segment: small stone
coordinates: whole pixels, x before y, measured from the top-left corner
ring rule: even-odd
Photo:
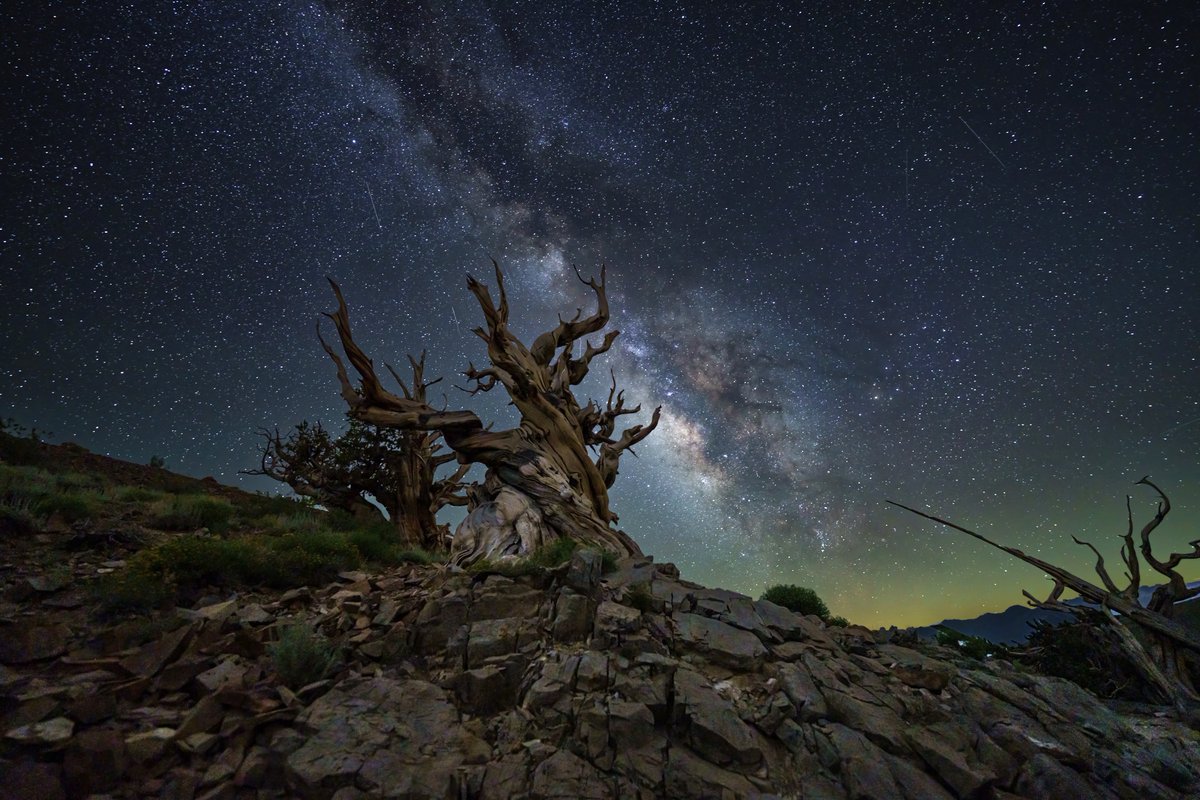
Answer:
[[[127,752],[132,761],[141,764],[155,761],[162,757],[171,740],[175,737],[176,730],[166,727],[160,727],[144,732],[131,735],[124,740]]]
[[[49,594],[59,591],[71,585],[73,581],[72,575],[68,571],[50,573],[43,575],[28,577],[26,581],[30,588],[37,592]]]
[[[149,678],[158,674],[166,664],[175,659],[183,650],[192,634],[192,625],[184,625],[174,631],[166,634],[157,641],[147,645],[134,654],[122,660],[119,665],[133,675]]]
[[[399,612],[399,605],[393,600],[389,598],[382,601],[380,605],[377,613],[372,620],[372,625],[383,626],[390,626]]]
[[[229,600],[209,605],[196,609],[196,612],[201,618],[219,623],[223,622],[231,616],[236,609],[236,599]]]
[[[188,712],[177,731],[177,738],[184,740],[196,733],[207,733],[219,725],[224,715],[221,705],[215,697],[205,696]]]
[[[237,613],[237,617],[241,622],[251,625],[257,625],[266,623],[271,621],[275,618],[260,605],[255,603],[251,603],[238,609]]]
[[[117,708],[116,697],[110,693],[104,692],[93,692],[77,699],[69,708],[68,714],[77,721],[84,724],[91,725],[112,717],[116,714]]]
[[[70,739],[74,732],[75,723],[67,717],[57,717],[46,721],[23,726],[10,730],[5,734],[5,738],[20,744],[39,745],[46,745],[59,744]]]
[[[186,737],[179,741],[181,748],[190,753],[201,755],[205,754],[210,751],[219,740],[220,737],[215,734],[209,733],[195,733]]]
[[[74,738],[67,747],[63,761],[64,779],[73,796],[85,796],[110,790],[118,784],[129,764],[123,736],[116,730],[93,729],[84,731]]]
[[[9,664],[23,664],[55,657],[65,652],[70,634],[70,629],[64,624],[42,626],[23,623],[0,629],[0,663]]]
[[[212,668],[195,676],[196,682],[205,689],[207,693],[212,694],[227,686],[240,686],[247,669],[238,664],[236,658],[230,658],[222,661]]]

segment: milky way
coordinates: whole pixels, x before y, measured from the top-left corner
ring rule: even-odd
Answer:
[[[1090,568],[1067,534],[1113,543],[1133,480],[1150,472],[1178,505],[1162,546],[1181,545],[1200,522],[1200,263],[1194,213],[1200,165],[1195,156],[1198,13],[1188,4],[1133,9],[1121,4],[989,9],[872,4],[856,11],[821,4],[471,3],[283,3],[267,5],[93,3],[5,13],[2,159],[0,412],[100,451],[268,491],[279,487],[237,473],[254,464],[256,427],[342,419],[334,378],[312,328],[332,302],[322,276],[333,275],[346,290],[359,340],[380,361],[427,349],[432,373],[450,377],[484,358],[466,272],[492,283],[491,258],[505,268],[518,336],[532,336],[593,299],[575,276],[607,266],[617,345],[583,388],[602,399],[612,369],[629,402],[664,407],[660,428],[623,462],[613,501],[623,528],[660,559],[678,562],[686,577],[755,594],[775,581],[813,585],[835,611],[867,624],[923,622],[1011,604],[1043,577],[884,505],[886,497],[929,507],[1081,571]],[[469,404],[500,425],[514,422],[499,396],[468,397],[448,387],[446,403]]]

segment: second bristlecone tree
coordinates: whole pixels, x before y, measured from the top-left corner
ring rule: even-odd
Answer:
[[[402,545],[434,550],[448,547],[448,528],[435,520],[442,507],[468,504],[463,479],[470,465],[464,464],[439,479],[438,468],[457,459],[442,447],[437,431],[410,431],[378,426],[352,419],[349,429],[336,438],[318,423],[301,422],[285,437],[277,431],[260,431],[264,439],[260,468],[247,473],[265,475],[285,483],[296,493],[326,507],[346,511],[362,522],[375,522],[387,517]],[[423,382],[424,359],[413,362],[414,379],[412,389],[402,383],[404,393],[424,400],[427,383]]]

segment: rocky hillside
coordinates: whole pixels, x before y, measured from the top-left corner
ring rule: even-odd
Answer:
[[[4,797],[335,798],[864,798],[926,800],[941,798],[1183,798],[1200,796],[1200,736],[1163,713],[1114,711],[1071,683],[1017,672],[1004,663],[953,664],[935,650],[918,651],[877,640],[861,628],[834,629],[766,602],[682,581],[673,566],[630,561],[604,575],[599,555],[582,550],[560,567],[513,576],[413,566],[344,574],[328,587],[204,599],[198,606],[101,626],[87,610],[78,584],[10,574],[0,645],[3,744],[0,753],[0,794]],[[343,648],[330,676],[306,686],[283,684],[270,648],[286,625],[299,620],[322,632]]]

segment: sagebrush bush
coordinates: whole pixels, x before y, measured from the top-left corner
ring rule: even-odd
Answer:
[[[267,648],[275,669],[281,681],[290,688],[296,689],[321,680],[333,673],[340,661],[339,651],[329,640],[306,625],[294,624],[282,629],[278,640]]]
[[[104,489],[106,485],[105,481],[99,476],[75,472],[54,473],[53,478],[56,489],[63,491],[77,491],[84,490],[95,491]]]
[[[116,572],[100,576],[92,585],[92,595],[102,611],[111,614],[128,612],[144,613],[158,608],[175,597],[176,589],[167,576],[143,569],[127,568]]]
[[[641,612],[646,613],[652,611],[655,605],[654,598],[646,584],[637,584],[629,589],[625,596],[625,603]]]
[[[57,515],[69,522],[75,522],[92,518],[97,515],[103,500],[96,492],[64,492],[44,495],[31,503],[30,509],[35,516],[46,517]]]
[[[294,498],[260,493],[240,500],[238,504],[244,516],[249,517],[255,517],[279,515],[290,515],[300,513],[312,513],[312,509]]]
[[[816,616],[826,621],[830,616],[830,612],[824,601],[812,589],[791,584],[780,584],[768,588],[760,598],[800,614]]]
[[[159,529],[170,531],[189,531],[204,527],[216,533],[226,530],[234,510],[232,504],[225,500],[202,494],[179,494],[166,497],[154,503],[151,509],[152,517],[149,524]]]
[[[56,488],[54,477],[51,473],[37,467],[0,464],[0,501],[13,504],[22,503],[30,503],[54,492]]]
[[[314,534],[288,534],[276,537],[244,537],[225,539],[202,536],[181,536],[140,552],[133,557],[127,569],[160,576],[182,591],[190,591],[206,585],[261,585],[281,589],[328,583],[340,571],[359,565],[361,560],[357,551],[343,536],[326,531]]]
[[[116,500],[120,502],[131,503],[144,503],[156,501],[163,499],[165,495],[163,491],[143,487],[133,486],[119,486],[111,491],[111,496]]]
[[[444,551],[428,551],[421,548],[405,548],[394,550],[389,563],[396,564],[411,563],[425,565],[437,563],[446,563],[450,555]]]
[[[353,529],[346,534],[349,540],[359,551],[363,557],[369,561],[383,564],[395,563],[395,555],[399,550],[396,531],[390,524],[381,521],[380,523]]]

